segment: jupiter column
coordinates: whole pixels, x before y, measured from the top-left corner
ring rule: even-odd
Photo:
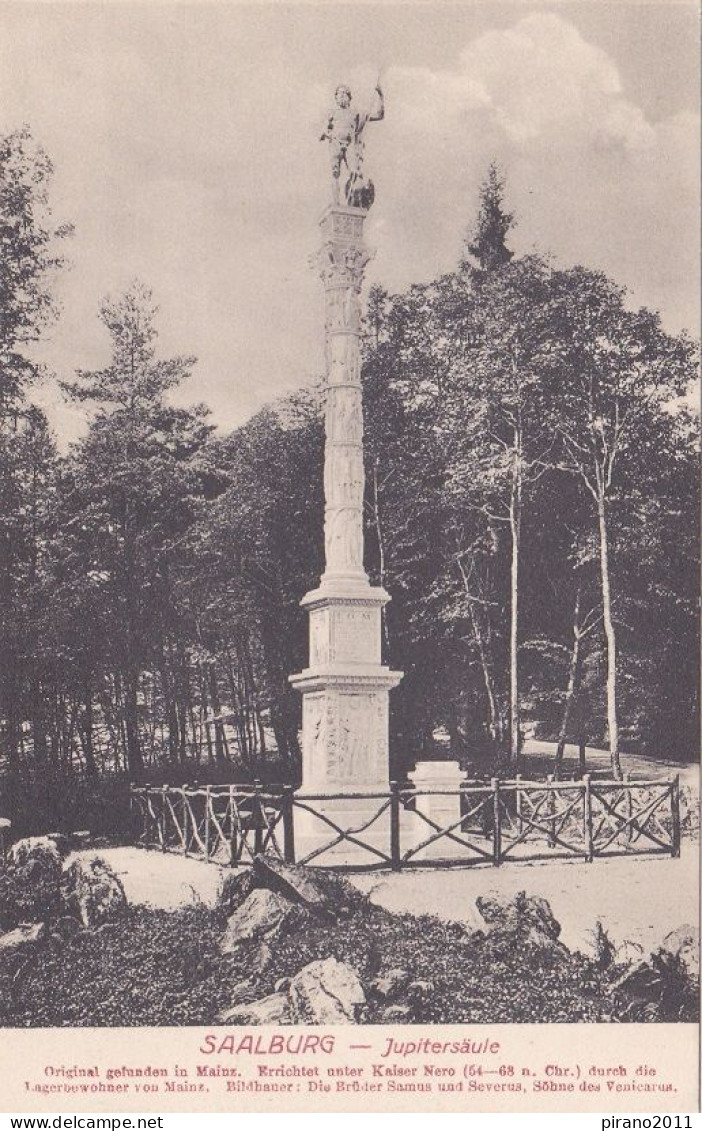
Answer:
[[[340,86],[324,138],[331,142],[333,202],[320,218],[321,247],[315,259],[324,286],[326,359],[324,497],[325,569],[317,589],[307,594],[300,603],[309,613],[309,668],[289,678],[303,696],[303,776],[301,793],[342,795],[313,805],[343,828],[360,828],[380,804],[348,795],[389,790],[388,720],[389,692],[402,677],[381,664],[381,612],[389,597],[383,588],[371,586],[364,568],[363,508],[364,488],[362,391],[360,376],[360,291],[369,254],[363,238],[363,229],[374,186],[363,174],[363,130],[367,122],[383,117],[382,95],[378,88],[375,111],[365,114],[352,112],[350,91]],[[295,828],[298,859],[335,837],[329,825],[298,808]],[[345,841],[331,851],[319,853],[313,863],[373,863],[373,857]],[[387,822],[377,821],[358,837],[387,848]],[[339,203],[339,181],[345,178],[344,203]]]

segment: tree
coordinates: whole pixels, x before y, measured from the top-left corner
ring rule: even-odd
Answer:
[[[4,722],[5,746],[13,773],[17,767],[26,697],[26,681],[37,641],[29,626],[36,628],[36,618],[31,615],[44,516],[41,492],[51,474],[54,455],[44,415],[27,403],[27,388],[39,369],[27,350],[56,313],[51,294],[51,280],[63,263],[55,248],[71,229],[53,224],[49,200],[52,166],[45,152],[33,142],[28,128],[0,137],[0,719]]]
[[[463,337],[464,345],[453,366],[446,401],[444,424],[448,456],[447,490],[452,494],[457,507],[480,513],[488,533],[503,524],[507,525],[510,547],[509,611],[509,735],[511,763],[517,768],[520,755],[519,640],[520,628],[520,568],[525,494],[547,471],[551,444],[548,427],[549,403],[543,375],[551,328],[546,314],[550,271],[546,263],[532,256],[486,274],[476,281],[469,300],[473,332]],[[458,565],[467,595],[465,560]]]
[[[487,272],[499,269],[511,261],[514,253],[507,247],[506,238],[515,225],[514,214],[505,210],[504,205],[505,182],[494,162],[480,188],[480,204],[477,219],[466,240],[466,250],[476,260],[481,271]],[[461,263],[462,270],[475,270],[465,258]]]
[[[36,363],[27,355],[26,346],[37,340],[42,328],[57,314],[51,296],[50,281],[65,261],[56,252],[57,243],[72,231],[69,225],[54,225],[49,204],[49,190],[53,169],[47,154],[33,142],[29,129],[25,128],[0,137],[0,410],[3,414],[14,411],[22,400],[27,383],[37,372]]]
[[[226,471],[228,488],[204,516],[198,535],[206,544],[215,568],[216,584],[202,623],[212,651],[221,653],[230,673],[247,651],[258,660],[249,671],[244,708],[253,720],[259,719],[264,706],[268,709],[282,770],[290,779],[299,776],[301,758],[298,737],[301,705],[299,695],[291,688],[287,677],[307,663],[307,619],[299,609],[300,596],[317,585],[323,563],[322,424],[318,395],[301,392],[263,410],[220,444],[221,464]],[[252,742],[241,751],[261,749]],[[231,687],[233,700],[240,698]]]
[[[599,273],[579,268],[554,273],[550,316],[553,323],[551,362],[557,410],[557,429],[562,445],[561,470],[576,476],[592,500],[595,509],[607,664],[606,689],[609,745],[613,774],[621,777],[618,689],[616,602],[612,572],[612,523],[617,521],[617,511],[639,475],[650,476],[649,460],[655,459],[656,438],[665,424],[667,406],[689,386],[695,375],[693,345],[685,336],[673,337],[663,332],[658,316],[646,310],[628,311],[624,305],[625,291]]]
[[[116,679],[115,694],[122,705],[126,759],[131,776],[139,776],[144,764],[139,718],[140,680],[148,664],[167,664],[164,642],[178,629],[171,578],[175,550],[195,518],[197,499],[203,495],[203,476],[197,460],[211,430],[202,405],[189,410],[172,408],[165,400],[166,393],[189,375],[195,359],[180,356],[164,360],[156,357],[155,307],[149,290],[136,282],[117,302],[105,301],[99,314],[112,339],[112,362],[103,370],[78,373],[77,380],[64,386],[73,398],[97,403],[98,409],[87,436],[72,456],[66,502],[73,515],[73,577],[81,574],[100,589],[107,642]],[[176,729],[183,726],[172,691],[167,710],[173,744]],[[75,557],[82,561],[82,570],[77,569]]]

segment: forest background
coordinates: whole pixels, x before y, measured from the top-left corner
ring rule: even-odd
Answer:
[[[366,485],[366,565],[371,579],[393,594],[383,622],[384,662],[406,674],[391,702],[391,774],[400,779],[418,758],[455,757],[474,775],[519,772],[524,734],[555,740],[558,774],[566,741],[608,747],[616,777],[633,749],[655,758],[694,759],[699,751],[697,418],[690,408],[698,355],[690,338],[665,332],[656,313],[632,309],[618,283],[584,266],[556,267],[545,255],[512,256],[507,189],[495,166],[488,171],[456,270],[394,295],[374,286],[366,301],[363,348]],[[114,832],[125,825],[129,782],[263,781],[299,783],[300,702],[286,678],[307,664],[306,618],[298,603],[323,572],[323,381],[267,406],[229,435],[217,435],[206,406],[176,407],[168,396],[195,369],[195,358],[160,356],[156,299],[140,281],[96,311],[111,342],[111,363],[64,383],[65,395],[92,408],[87,433],[62,455],[32,391],[40,372],[31,348],[59,314],[51,295],[72,231],[51,218],[51,161],[25,128],[0,138],[0,809],[22,831],[78,827]]]

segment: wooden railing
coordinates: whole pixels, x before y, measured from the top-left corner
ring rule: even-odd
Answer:
[[[140,823],[138,842],[145,847],[178,852],[228,866],[248,865],[256,854],[270,854],[288,862],[335,867],[344,854],[357,867],[387,867],[397,871],[408,866],[490,863],[497,866],[508,860],[576,857],[591,862],[597,857],[620,854],[661,853],[678,856],[680,851],[679,780],[596,780],[587,776],[575,781],[515,779],[465,782],[458,791],[411,789],[392,782],[387,793],[330,794],[295,793],[291,787],[269,788],[260,785],[131,787],[131,801]],[[451,819],[436,820],[436,805],[454,809]],[[308,836],[311,822],[316,827],[313,839]],[[354,811],[345,819],[344,806]]]

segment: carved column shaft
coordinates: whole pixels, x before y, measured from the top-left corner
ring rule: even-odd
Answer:
[[[329,209],[320,222],[324,243],[317,258],[325,290],[325,321],[327,382],[326,386],[324,491],[325,495],[325,578],[341,577],[366,579],[363,563],[363,504],[364,486],[362,398],[360,372],[360,309],[359,296],[365,266],[371,256],[363,242],[363,221],[366,215],[359,210],[341,207]]]

